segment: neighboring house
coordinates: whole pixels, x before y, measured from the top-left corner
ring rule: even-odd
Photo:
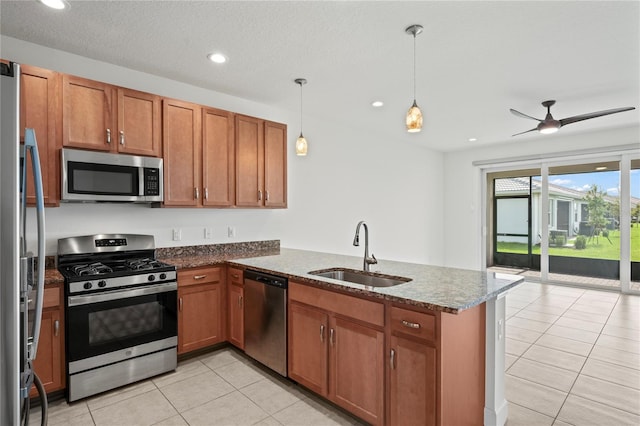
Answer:
[[[585,225],[588,220],[588,202],[584,200],[585,192],[580,191],[549,183],[549,231],[565,231],[568,239],[580,233],[585,233]],[[522,197],[529,194],[529,179],[525,177],[495,179],[495,197],[501,199],[497,209],[498,227],[498,233],[521,234],[526,232],[526,223],[523,226],[523,213],[526,221],[526,210],[522,210],[525,205]],[[531,235],[533,244],[539,244],[541,240],[541,230],[542,222],[540,217],[541,207],[541,182],[531,178],[531,197],[532,219]],[[500,235],[498,241],[524,242],[522,237],[511,235]],[[618,198],[607,195],[603,199],[612,204],[617,202]],[[632,209],[640,203],[640,199],[632,197],[631,202]]]

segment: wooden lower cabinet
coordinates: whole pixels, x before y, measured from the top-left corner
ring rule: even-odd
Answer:
[[[289,282],[289,332],[288,341],[290,378],[328,399],[371,424],[382,424],[384,420],[384,353],[383,308],[382,304]],[[378,318],[369,324],[363,320],[367,318]],[[315,301],[314,306],[308,304]]]
[[[178,354],[181,354],[222,342],[226,339],[225,333],[226,305],[223,301],[225,289],[224,275],[220,266],[211,268],[202,268],[179,271],[178,276]]]
[[[244,349],[244,299],[243,276],[243,271],[239,269],[229,267],[227,272],[228,292],[228,341],[232,344],[240,349]]]
[[[65,385],[64,352],[64,333],[62,295],[62,287],[58,286],[54,286],[45,288],[44,299],[44,307],[42,315],[41,329],[36,357],[34,361],[34,370],[44,386],[47,393],[63,389]],[[37,396],[37,391],[34,386],[31,390],[30,394],[31,398]]]
[[[436,370],[437,366],[436,349],[426,343],[399,336],[390,336],[390,376],[389,391],[390,395],[389,416],[391,425],[436,425]]]

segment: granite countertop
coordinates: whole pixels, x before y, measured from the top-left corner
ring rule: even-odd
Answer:
[[[363,259],[359,257],[283,248],[279,254],[250,258],[227,260],[229,264],[284,276],[298,282],[319,284],[327,287],[441,311],[455,313],[471,308],[495,297],[524,281],[524,277],[492,272],[485,272],[384,260],[378,260],[378,264],[371,265],[371,271],[389,275],[410,278],[410,282],[391,287],[373,287],[326,278],[308,274],[309,271],[341,267],[361,270]]]

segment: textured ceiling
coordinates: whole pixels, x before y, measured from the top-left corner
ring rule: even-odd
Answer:
[[[556,119],[594,111],[640,104],[640,3],[636,1],[532,1],[367,2],[353,1],[250,2],[238,1],[69,1],[70,9],[54,12],[34,0],[0,1],[0,34],[240,97],[296,111],[299,107],[299,87],[292,82],[297,76],[309,79],[304,89],[304,114],[310,118],[337,120],[367,127],[386,137],[445,151],[505,141],[519,144],[542,136],[536,133],[510,138],[515,133],[533,128],[536,123],[510,115],[509,107],[543,119],[542,100],[557,99],[553,112]],[[403,123],[404,115],[412,100],[412,39],[403,29],[415,23],[423,25],[425,30],[417,39],[417,99],[426,117],[422,133],[406,134]],[[640,114],[637,110],[574,124],[560,130],[565,133],[639,124]],[[230,58],[224,66],[209,63],[205,54],[218,49]],[[382,109],[373,109],[369,104],[378,99],[386,102]]]

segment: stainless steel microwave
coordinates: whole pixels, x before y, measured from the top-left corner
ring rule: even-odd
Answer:
[[[163,159],[151,157],[107,153],[63,148],[61,156],[62,180],[61,200],[71,202],[104,202],[108,201],[119,202],[136,202],[140,203],[159,202],[163,201]]]

